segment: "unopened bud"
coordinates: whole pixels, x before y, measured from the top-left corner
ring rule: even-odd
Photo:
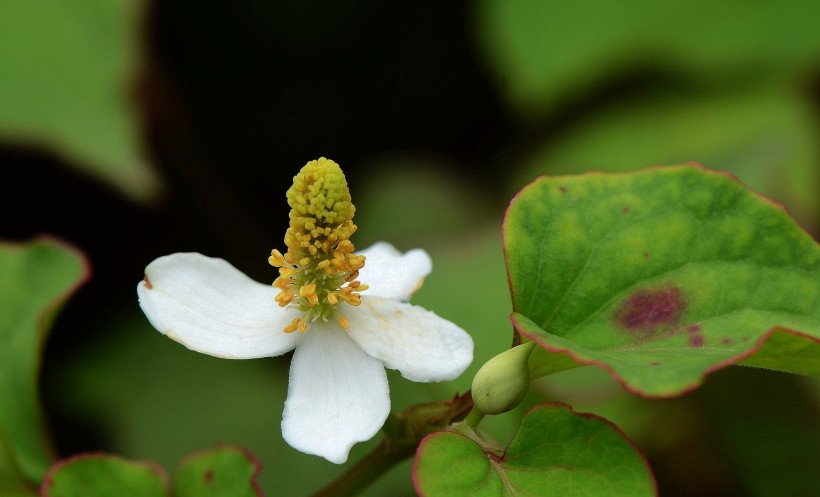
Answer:
[[[472,395],[475,407],[484,414],[500,414],[511,410],[519,404],[528,390],[530,377],[529,378],[528,358],[534,346],[534,342],[529,342],[505,351],[491,359],[481,367],[475,376],[472,383]]]

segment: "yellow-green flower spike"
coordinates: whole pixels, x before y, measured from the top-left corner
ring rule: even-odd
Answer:
[[[294,178],[293,185],[287,192],[287,201],[291,208],[289,227],[285,236],[285,244],[288,248],[284,255],[274,248],[268,261],[279,270],[279,276],[272,285],[281,290],[275,299],[281,307],[289,306],[296,307],[304,313],[303,317],[296,319],[283,330],[288,333],[298,330],[305,332],[308,324],[319,319],[325,321],[334,316],[343,328],[348,329],[347,320],[337,312],[341,302],[356,306],[362,301],[359,292],[366,290],[367,286],[356,280],[359,271],[364,265],[364,256],[356,255],[354,246],[349,239],[356,230],[356,225],[352,221],[355,211],[344,174],[338,164],[326,158],[321,158],[307,163]]]

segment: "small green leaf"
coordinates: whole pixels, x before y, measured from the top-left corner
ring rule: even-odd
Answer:
[[[525,416],[518,432],[505,451],[495,451],[458,432],[438,432],[426,437],[419,446],[414,467],[414,481],[418,494],[426,497],[477,497],[555,495],[626,497],[637,497],[658,495],[654,480],[646,461],[636,448],[617,427],[595,415],[574,413],[568,406],[557,404],[542,404],[531,409]]]
[[[51,468],[43,482],[41,489],[42,497],[108,497],[117,496],[140,497],[168,497],[167,486],[167,475],[163,469],[154,463],[128,460],[112,455],[98,453],[80,455],[62,461]]]
[[[4,34],[0,47],[0,141],[15,141],[49,148],[85,172],[99,177],[137,200],[148,201],[159,192],[160,182],[142,154],[136,108],[129,81],[135,70],[138,52],[138,26],[140,1],[88,0],[79,2],[67,0],[0,1],[0,31]]]
[[[256,481],[261,468],[257,460],[249,453],[236,447],[223,446],[219,448],[191,455],[182,462],[174,477],[174,497],[217,497],[221,496],[242,497],[259,497],[263,495]]]
[[[651,396],[674,396],[697,387],[708,373],[745,359],[746,364],[793,372],[820,374],[817,348],[820,341],[820,247],[781,209],[727,175],[691,165],[651,169],[631,174],[590,174],[573,177],[540,178],[520,192],[509,208],[504,225],[505,248],[514,305],[513,321],[520,333],[543,347],[530,358],[536,374],[548,372],[555,353],[565,354],[578,364],[593,364],[607,369],[631,391]],[[559,357],[565,369],[568,357]]]
[[[54,240],[42,239],[26,244],[0,244],[0,341],[3,345],[0,349],[0,407],[0,451],[5,451],[7,463],[0,465],[0,474],[15,471],[32,482],[40,482],[53,459],[52,450],[44,429],[45,424],[37,395],[37,380],[41,351],[50,325],[59,307],[89,275],[89,268],[84,258],[78,251]]]

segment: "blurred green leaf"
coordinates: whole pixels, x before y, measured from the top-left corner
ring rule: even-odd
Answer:
[[[514,189],[540,174],[575,174],[589,170],[620,172],[656,164],[674,164],[694,160],[709,166],[718,166],[735,174],[749,186],[788,206],[805,227],[818,227],[820,211],[820,169],[817,162],[820,155],[820,127],[812,111],[812,101],[779,88],[771,88],[760,91],[709,94],[661,94],[625,101],[604,109],[546,144],[527,158],[520,174],[515,175]]]
[[[573,177],[541,178],[521,191],[511,205],[503,226],[517,330],[543,347],[532,352],[538,374],[549,368],[554,353],[566,354],[580,364],[595,364],[608,370],[631,391],[651,396],[674,396],[697,387],[708,373],[739,361],[785,371],[820,374],[820,247],[783,211],[725,175],[693,166],[676,166],[618,175],[590,174]],[[761,347],[771,337],[773,344]]]
[[[90,0],[79,2],[68,0],[28,0],[21,2],[0,2],[0,30],[3,34],[3,42],[0,46],[0,140],[44,146],[56,152],[76,167],[106,181],[134,199],[147,201],[159,192],[159,180],[142,155],[136,111],[132,96],[131,77],[135,70],[138,49],[137,20],[142,1]]]
[[[0,244],[0,340],[4,345],[0,349],[0,398],[5,399],[0,404],[0,452],[5,452],[0,458],[0,483],[17,479],[12,473],[17,472],[31,482],[39,483],[53,459],[52,450],[44,429],[45,425],[38,398],[38,376],[41,351],[51,323],[59,308],[89,275],[89,268],[83,256],[76,250],[54,240],[42,239],[25,244]]]
[[[482,51],[501,81],[511,105],[524,117],[538,118],[550,113],[563,99],[576,97],[595,88],[607,78],[638,67],[646,67],[670,71],[685,78],[710,82],[735,79],[745,83],[754,79],[792,79],[817,69],[820,56],[820,4],[812,0],[787,0],[779,2],[749,2],[741,0],[697,1],[675,0],[660,4],[646,0],[629,0],[616,3],[596,0],[541,2],[537,0],[484,0],[478,7],[476,23]]]
[[[257,460],[250,454],[238,448],[228,446],[218,448],[188,456],[181,464],[174,476],[174,497],[206,497],[210,496],[253,497],[258,497],[263,495],[256,482],[256,478],[261,468]]]
[[[35,486],[25,480],[14,465],[11,454],[0,439],[0,496],[5,497],[36,497],[39,495],[35,490]]]
[[[519,431],[504,451],[496,451],[456,432],[439,432],[425,438],[419,448],[415,466],[415,479],[417,491],[425,497],[556,495],[634,497],[657,495],[654,480],[645,459],[619,429],[602,418],[588,414],[576,414],[566,405],[542,404],[530,410],[524,418]]]
[[[166,485],[167,475],[161,467],[149,462],[130,461],[117,456],[102,454],[89,454],[74,457],[57,464],[51,469],[41,487],[43,497],[108,497],[117,496],[140,497],[168,497]]]

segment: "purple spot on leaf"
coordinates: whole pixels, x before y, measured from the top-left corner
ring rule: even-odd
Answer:
[[[672,325],[678,322],[687,306],[687,302],[679,288],[675,286],[666,286],[652,289],[638,289],[630,296],[614,311],[613,317],[622,327],[630,331],[640,331],[651,332],[668,325]]]

